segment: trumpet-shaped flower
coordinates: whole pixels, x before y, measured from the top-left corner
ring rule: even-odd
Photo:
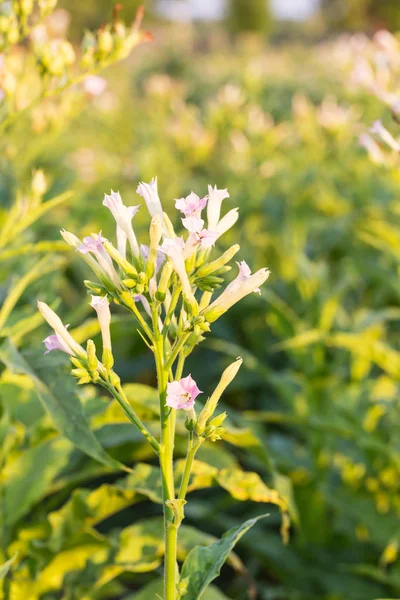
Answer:
[[[70,355],[80,357],[85,357],[86,353],[82,347],[78,344],[67,330],[68,326],[64,326],[61,320],[58,316],[46,303],[39,301],[38,306],[39,311],[47,322],[54,330],[54,335],[48,336],[44,341],[46,349],[46,354],[53,350],[60,350],[69,354]]]
[[[102,271],[111,281],[116,287],[120,287],[120,279],[113,265],[112,260],[103,247],[103,242],[107,239],[102,237],[101,232],[98,234],[93,234],[84,238],[82,245],[77,248],[80,253],[84,254],[91,253],[96,259]]]
[[[208,225],[208,229],[215,230],[220,219],[221,207],[222,203],[224,199],[229,198],[229,194],[227,189],[218,190],[216,186],[213,188],[210,184],[208,187],[208,202],[207,211]]]
[[[234,208],[224,215],[224,216],[217,224],[214,230],[216,231],[219,237],[231,228],[237,222],[238,218],[238,214],[239,208]]]
[[[191,233],[193,233],[198,232],[202,230],[204,225],[204,220],[197,216],[192,215],[182,219],[182,223],[185,228]]]
[[[158,193],[157,176],[148,183],[140,182],[137,188],[137,193],[144,198],[149,212],[151,216],[158,214],[163,218],[163,212],[161,202]]]
[[[398,153],[400,150],[400,145],[395,139],[389,131],[385,128],[380,120],[375,121],[370,129],[371,133],[375,134],[391,148]]]
[[[206,310],[204,316],[210,322],[214,321],[245,296],[253,292],[258,292],[261,285],[268,279],[270,272],[268,269],[261,269],[252,275],[249,268],[244,260],[239,264],[239,275],[227,287],[214,302],[209,305]]]
[[[102,337],[103,349],[112,349],[111,344],[110,328],[111,316],[108,300],[106,296],[91,296],[92,299],[90,304],[92,308],[96,311],[100,327]]]
[[[176,237],[174,238],[166,238],[160,248],[171,260],[175,270],[181,282],[184,294],[190,299],[193,295],[188,276],[186,271],[184,259],[184,253],[185,243],[182,237]]]
[[[201,198],[192,191],[186,198],[177,199],[175,202],[175,207],[180,211],[187,217],[196,216],[194,217],[199,217],[203,208],[205,208],[207,201],[207,197]]]
[[[136,214],[140,207],[141,206],[125,206],[119,192],[114,192],[112,189],[110,195],[105,194],[103,204],[105,206],[110,210],[117,224],[117,242],[118,250],[123,257],[126,258],[126,241],[128,240],[132,251],[135,256],[138,256],[139,252],[139,247],[132,225],[132,219]]]
[[[181,409],[188,411],[194,406],[196,397],[201,393],[196,383],[193,379],[190,374],[186,377],[179,380],[181,381],[175,381],[167,384],[167,389],[166,406],[176,409]]]

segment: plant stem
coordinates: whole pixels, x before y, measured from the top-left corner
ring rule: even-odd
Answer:
[[[160,464],[162,476],[164,519],[165,553],[164,576],[164,600],[176,600],[176,564],[177,542],[177,528],[173,511],[166,503],[175,499],[174,479],[173,475],[174,429],[174,414],[166,406],[166,392],[169,368],[165,365],[164,337],[159,330],[157,308],[152,308],[152,315],[154,338],[154,351],[157,373],[160,407],[161,440],[160,457]]]
[[[134,423],[144,436],[149,442],[155,451],[159,455],[160,453],[160,445],[158,441],[153,437],[141,420],[137,415],[130,405],[122,389],[120,386],[117,388],[107,382],[103,382],[102,385],[111,393],[121,406],[125,413],[128,417],[132,423]]]
[[[201,441],[197,441],[196,443],[193,443],[193,432],[189,432],[188,448],[186,460],[185,465],[178,496],[178,499],[184,500],[186,496],[191,472],[195,455],[198,449],[201,444]]]

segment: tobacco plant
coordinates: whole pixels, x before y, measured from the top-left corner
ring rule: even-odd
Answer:
[[[139,244],[132,225],[132,220],[140,206],[125,206],[119,193],[105,195],[103,203],[110,211],[116,222],[117,247],[99,233],[80,239],[72,233],[62,230],[63,239],[81,255],[97,277],[97,281],[84,281],[91,296],[91,306],[96,311],[102,336],[101,359],[93,341],[89,339],[85,349],[74,339],[55,312],[46,303],[38,302],[39,310],[55,333],[44,340],[46,352],[58,350],[68,354],[73,365],[72,372],[80,384],[94,383],[103,387],[119,404],[130,421],[142,434],[158,457],[162,484],[165,565],[164,570],[164,600],[194,600],[201,597],[210,582],[217,576],[222,565],[237,541],[258,519],[251,519],[227,532],[221,539],[210,546],[193,548],[188,555],[179,574],[177,567],[177,544],[179,529],[183,520],[188,488],[196,453],[205,441],[217,442],[224,436],[226,413],[217,411],[220,398],[237,373],[242,363],[240,356],[223,373],[219,383],[201,408],[197,408],[197,398],[202,392],[190,374],[184,374],[185,360],[210,330],[212,324],[249,293],[261,293],[260,287],[268,278],[270,270],[263,268],[253,274],[245,261],[237,262],[238,274],[221,292],[216,292],[224,283],[224,276],[232,267],[228,264],[240,249],[237,243],[217,258],[212,258],[212,249],[218,239],[234,225],[238,218],[238,208],[233,208],[221,217],[222,202],[230,196],[227,190],[209,186],[207,196],[200,197],[193,192],[175,202],[187,237],[177,236],[171,220],[163,210],[157,190],[157,178],[148,184],[141,182],[136,190],[144,199],[151,217],[148,245]],[[110,329],[111,315],[110,304],[120,305],[130,312],[146,345],[153,354],[157,375],[160,417],[158,432],[151,430],[139,417],[125,395],[120,378],[114,369],[114,360]],[[187,432],[187,454],[178,487],[174,464],[175,429],[177,414],[183,410]],[[285,503],[276,491],[270,490],[268,500],[286,510]],[[207,229],[201,212],[207,208]],[[287,536],[287,518],[285,514],[283,530]]]

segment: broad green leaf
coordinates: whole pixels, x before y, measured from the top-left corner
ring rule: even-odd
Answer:
[[[270,503],[274,504],[279,507],[282,515],[282,524],[281,531],[284,542],[288,541],[290,522],[287,504],[277,490],[268,488],[257,473],[251,472],[245,472],[239,469],[224,469],[218,472],[216,479],[218,484],[229,492],[233,498],[243,501],[249,500],[257,502]]]
[[[9,340],[0,347],[0,358],[7,366],[11,370],[17,373],[28,375],[34,381],[39,398],[49,413],[57,429],[78,448],[96,460],[114,469],[127,469],[123,465],[111,458],[105,451],[90,428],[89,422],[85,416],[79,399],[75,390],[75,383],[72,377],[66,376],[62,358],[38,357],[31,359],[35,366],[27,361],[18,351]]]
[[[21,278],[14,282],[0,310],[0,331],[2,336],[4,336],[2,331],[7,320],[14,307],[25,290],[32,282],[50,272],[60,269],[61,265],[66,261],[63,258],[51,256],[47,256],[43,258]]]
[[[146,585],[138,592],[125,598],[124,600],[159,600],[163,598],[163,581],[159,579],[152,581]],[[203,596],[203,600],[230,600],[219,589],[214,586],[210,586],[206,591]]]
[[[8,574],[12,566],[16,559],[17,555],[15,554],[12,558],[7,561],[0,566],[0,582]]]
[[[159,579],[152,581],[145,586],[138,592],[125,598],[125,600],[159,600],[163,598],[163,581]],[[214,586],[210,586],[205,592],[203,596],[203,600],[229,600],[218,588]]]
[[[211,582],[218,576],[225,561],[235,545],[246,532],[259,520],[269,515],[265,514],[256,518],[248,520],[242,524],[229,530],[223,535],[221,539],[207,547],[197,547],[190,551],[182,567],[181,576],[180,580],[183,584],[187,583],[187,592],[182,597],[186,600],[198,600]]]
[[[4,523],[9,526],[13,525],[28,512],[30,508],[46,494],[51,483],[66,465],[73,449],[71,444],[66,440],[56,438],[29,449],[25,450],[18,458],[7,463],[2,471],[2,485],[4,489]]]

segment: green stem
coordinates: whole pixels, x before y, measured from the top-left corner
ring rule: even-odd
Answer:
[[[132,423],[134,423],[144,436],[149,442],[155,451],[159,455],[160,453],[160,444],[152,435],[148,430],[141,420],[137,415],[130,405],[122,389],[120,386],[117,388],[107,382],[102,382],[102,385],[111,393],[121,406],[125,413],[128,417]]]
[[[188,448],[186,460],[185,465],[178,496],[178,499],[183,500],[185,499],[186,495],[193,463],[196,453],[202,442],[199,440],[195,443],[193,443],[193,432],[189,432]]]
[[[166,393],[169,368],[165,365],[164,356],[164,336],[159,332],[157,308],[153,307],[152,316],[154,336],[154,351],[157,373],[160,407],[161,440],[160,457],[160,463],[162,478],[164,521],[165,549],[164,580],[164,600],[176,600],[176,569],[177,535],[178,529],[174,519],[174,513],[166,503],[175,499],[173,468],[174,436],[173,437],[175,412],[166,408]]]
[[[190,336],[191,332],[187,333],[182,334],[181,338],[176,343],[172,350],[170,355],[166,364],[166,368],[169,370],[173,365],[178,355],[181,351],[184,345]]]

